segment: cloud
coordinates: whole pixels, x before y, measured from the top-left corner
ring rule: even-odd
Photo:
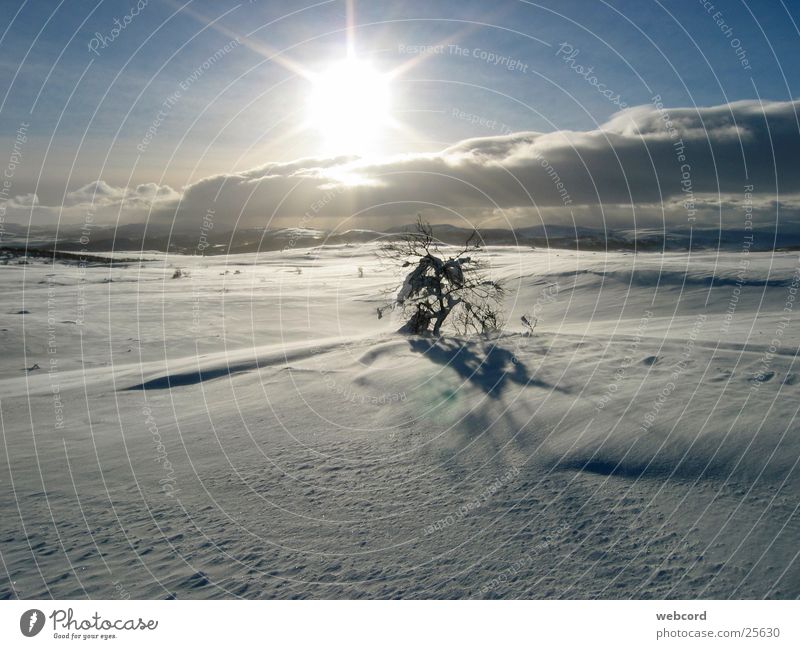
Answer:
[[[104,181],[100,180],[88,184],[73,191],[67,193],[64,198],[63,206],[68,207],[83,205],[90,205],[101,206],[112,205],[121,201],[127,192],[125,188],[113,187]]]
[[[29,194],[18,195],[12,198],[8,203],[8,207],[12,209],[29,209],[39,205],[39,201],[38,196],[34,193],[27,193]]]
[[[22,223],[29,221],[37,225],[54,225],[58,222],[65,225],[83,224],[88,216],[96,224],[115,224],[118,220],[123,223],[144,221],[150,212],[159,211],[169,205],[176,205],[181,197],[180,193],[168,186],[154,183],[147,183],[131,188],[112,186],[101,179],[65,193],[60,204],[47,205],[42,203],[35,193],[15,196],[7,203],[6,220]]]
[[[625,227],[666,223],[669,228],[723,223],[729,227],[742,227],[746,209],[753,208],[754,219],[772,223],[778,210],[788,219],[796,219],[800,205],[800,137],[799,102],[740,101],[720,106],[696,108],[665,108],[658,103],[624,109],[598,128],[588,131],[523,132],[464,140],[438,152],[401,155],[377,159],[350,157],[302,159],[286,163],[272,163],[242,172],[208,177],[183,189],[182,193],[152,184],[129,190],[111,187],[101,181],[69,193],[64,204],[82,205],[91,201],[127,211],[153,208],[155,217],[184,224],[200,222],[209,209],[214,211],[216,223],[227,222],[231,227],[313,225],[320,227],[384,226],[409,220],[419,210],[436,220],[493,220],[492,225],[575,222],[580,225]]]

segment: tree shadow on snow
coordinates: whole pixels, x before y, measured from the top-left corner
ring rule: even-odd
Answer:
[[[411,350],[424,356],[433,362],[455,371],[462,379],[479,388],[492,398],[497,399],[511,383],[525,387],[530,386],[559,391],[563,390],[531,375],[524,363],[511,352],[495,343],[487,341],[469,341],[454,339],[414,337],[409,339]]]

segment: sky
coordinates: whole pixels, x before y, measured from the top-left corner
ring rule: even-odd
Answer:
[[[219,227],[383,228],[412,221],[417,211],[433,222],[509,227],[554,223],[613,228],[764,227],[795,228],[800,221],[800,121],[797,110],[800,1],[691,0],[427,1],[216,1],[126,0],[72,3],[44,0],[21,2],[2,1],[0,28],[0,162],[4,169],[0,216],[7,223],[43,225],[112,224],[153,221],[197,228],[212,215]]]

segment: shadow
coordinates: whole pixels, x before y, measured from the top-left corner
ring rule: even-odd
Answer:
[[[224,377],[230,377],[236,374],[259,368],[256,363],[243,363],[245,364],[233,365],[219,368],[200,370],[171,374],[152,379],[140,384],[124,388],[125,391],[140,390],[166,390],[171,388],[198,384],[202,382]]]
[[[531,375],[524,363],[510,351],[491,341],[469,341],[454,339],[414,337],[409,339],[411,350],[424,356],[433,362],[453,370],[464,380],[479,388],[489,396],[498,399],[510,383],[564,392],[561,388],[538,379]]]

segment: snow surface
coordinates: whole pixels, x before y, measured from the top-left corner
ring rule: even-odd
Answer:
[[[400,336],[393,317],[376,318],[383,290],[402,274],[380,266],[370,244],[221,257],[142,254],[143,262],[110,268],[36,262],[0,267],[0,419],[3,457],[0,463],[0,598],[232,597],[689,597],[800,597],[797,410],[800,374],[796,359],[800,337],[795,310],[797,253],[586,253],[491,247],[492,274],[508,284],[508,327],[494,339],[429,339]],[[533,337],[523,335],[522,314],[538,318]]]

